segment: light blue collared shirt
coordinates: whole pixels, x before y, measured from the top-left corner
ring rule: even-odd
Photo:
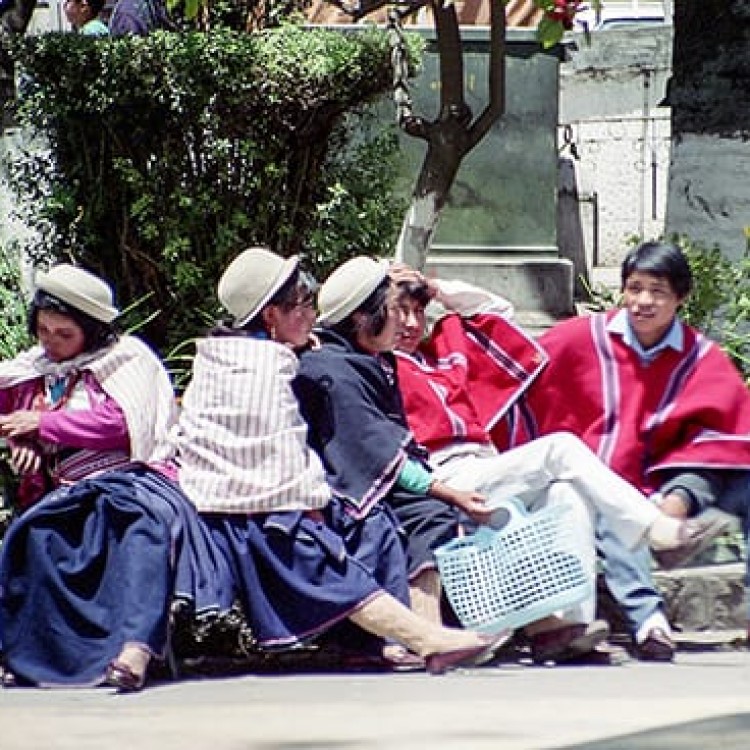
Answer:
[[[607,326],[608,332],[622,336],[623,343],[637,353],[643,364],[650,364],[662,350],[671,348],[678,352],[683,350],[684,337],[682,327],[679,320],[675,317],[670,328],[665,336],[654,346],[646,349],[640,344],[633,330],[626,310],[622,309],[611,319]]]

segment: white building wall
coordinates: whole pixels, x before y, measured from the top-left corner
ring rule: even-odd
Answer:
[[[670,157],[670,109],[662,105],[671,69],[672,28],[666,26],[626,27],[592,32],[589,45],[582,34],[575,37],[577,48],[561,66],[559,143],[561,159],[567,160],[578,195],[578,215],[580,227],[580,248],[567,228],[558,237],[561,250],[567,257],[585,257],[588,269],[598,266],[617,267],[628,249],[627,240],[636,235],[648,238],[656,237],[664,231]]]
[[[71,27],[66,18],[63,9],[63,0],[38,0],[35,10],[28,28],[27,33],[33,34],[54,31],[72,31]]]
[[[16,217],[16,203],[15,198],[7,184],[3,167],[13,159],[14,152],[19,148],[19,135],[17,131],[8,131],[0,138],[0,252],[7,253],[16,252],[14,242],[22,239],[27,240],[34,236],[32,231]],[[27,289],[31,289],[32,275],[32,270],[29,264],[19,258],[22,262],[22,279]]]
[[[7,184],[4,167],[12,161],[14,152],[18,147],[20,135],[15,129],[9,129],[4,133],[0,133],[0,250],[4,249],[11,240],[27,232],[25,226],[14,217],[15,200]],[[30,34],[71,31],[63,10],[63,0],[38,0],[36,7],[27,31]]]
[[[669,112],[663,108],[646,116],[636,112],[627,115],[598,118],[594,117],[572,123],[571,131],[579,158],[573,161],[579,195],[580,214],[585,255],[589,267],[619,265],[628,238],[637,235],[644,237],[658,236],[664,229],[670,150],[670,129]],[[564,142],[564,128],[560,129],[560,139]]]
[[[585,26],[591,29],[616,25],[636,18],[648,21],[664,20],[671,21],[673,12],[673,0],[604,0],[600,8],[596,10],[591,7],[591,3],[585,3],[582,8],[576,15],[576,22],[579,27]]]

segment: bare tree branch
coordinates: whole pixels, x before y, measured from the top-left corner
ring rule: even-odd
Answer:
[[[488,75],[489,81],[489,100],[488,105],[470,129],[468,150],[472,150],[492,126],[505,112],[506,70],[506,18],[504,5],[499,2],[490,1],[490,54]]]

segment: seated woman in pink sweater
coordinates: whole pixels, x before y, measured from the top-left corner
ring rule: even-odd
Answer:
[[[230,608],[231,583],[189,501],[161,472],[169,455],[167,432],[175,417],[174,395],[167,373],[157,356],[138,338],[118,334],[113,324],[118,315],[109,284],[80,268],[63,263],[38,276],[28,327],[41,344],[0,365],[0,434],[9,442],[12,468],[20,475],[19,502],[24,511],[11,525],[2,544],[0,559],[0,637],[7,680],[46,686],[81,686],[107,683],[128,691],[143,687],[150,658],[165,655],[170,603],[174,595],[190,600],[199,611]]]

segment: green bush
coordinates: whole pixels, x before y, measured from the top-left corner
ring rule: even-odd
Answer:
[[[10,359],[31,344],[32,340],[27,331],[27,310],[28,300],[22,282],[18,257],[12,246],[0,244],[0,327],[0,361]],[[0,540],[12,516],[14,508],[17,479],[8,462],[9,455],[5,439],[0,437]]]
[[[0,361],[11,359],[32,343],[32,339],[27,330],[27,309],[29,301],[22,282],[18,251],[12,245],[0,245],[0,323]]]
[[[64,33],[19,39],[14,48],[23,81],[18,116],[30,139],[24,154],[10,166],[10,181],[28,209],[22,218],[38,235],[22,248],[36,263],[71,256],[115,282],[121,303],[143,298],[137,317],[147,319],[144,334],[163,354],[181,346],[218,314],[213,294],[219,273],[233,255],[250,244],[264,244],[285,255],[299,253],[320,276],[353,253],[384,254],[393,247],[406,205],[390,194],[399,149],[394,134],[371,114],[371,108],[392,84],[387,36],[374,28],[351,34],[289,25],[251,35],[223,30],[211,33],[156,33],[144,38],[97,40]]]
[[[684,320],[694,326],[719,343],[741,372],[746,382],[750,382],[750,274],[750,247],[736,260],[731,260],[722,254],[718,247],[708,248],[683,236],[673,236],[671,240],[682,248],[690,264],[694,281],[693,289],[683,312]]]

